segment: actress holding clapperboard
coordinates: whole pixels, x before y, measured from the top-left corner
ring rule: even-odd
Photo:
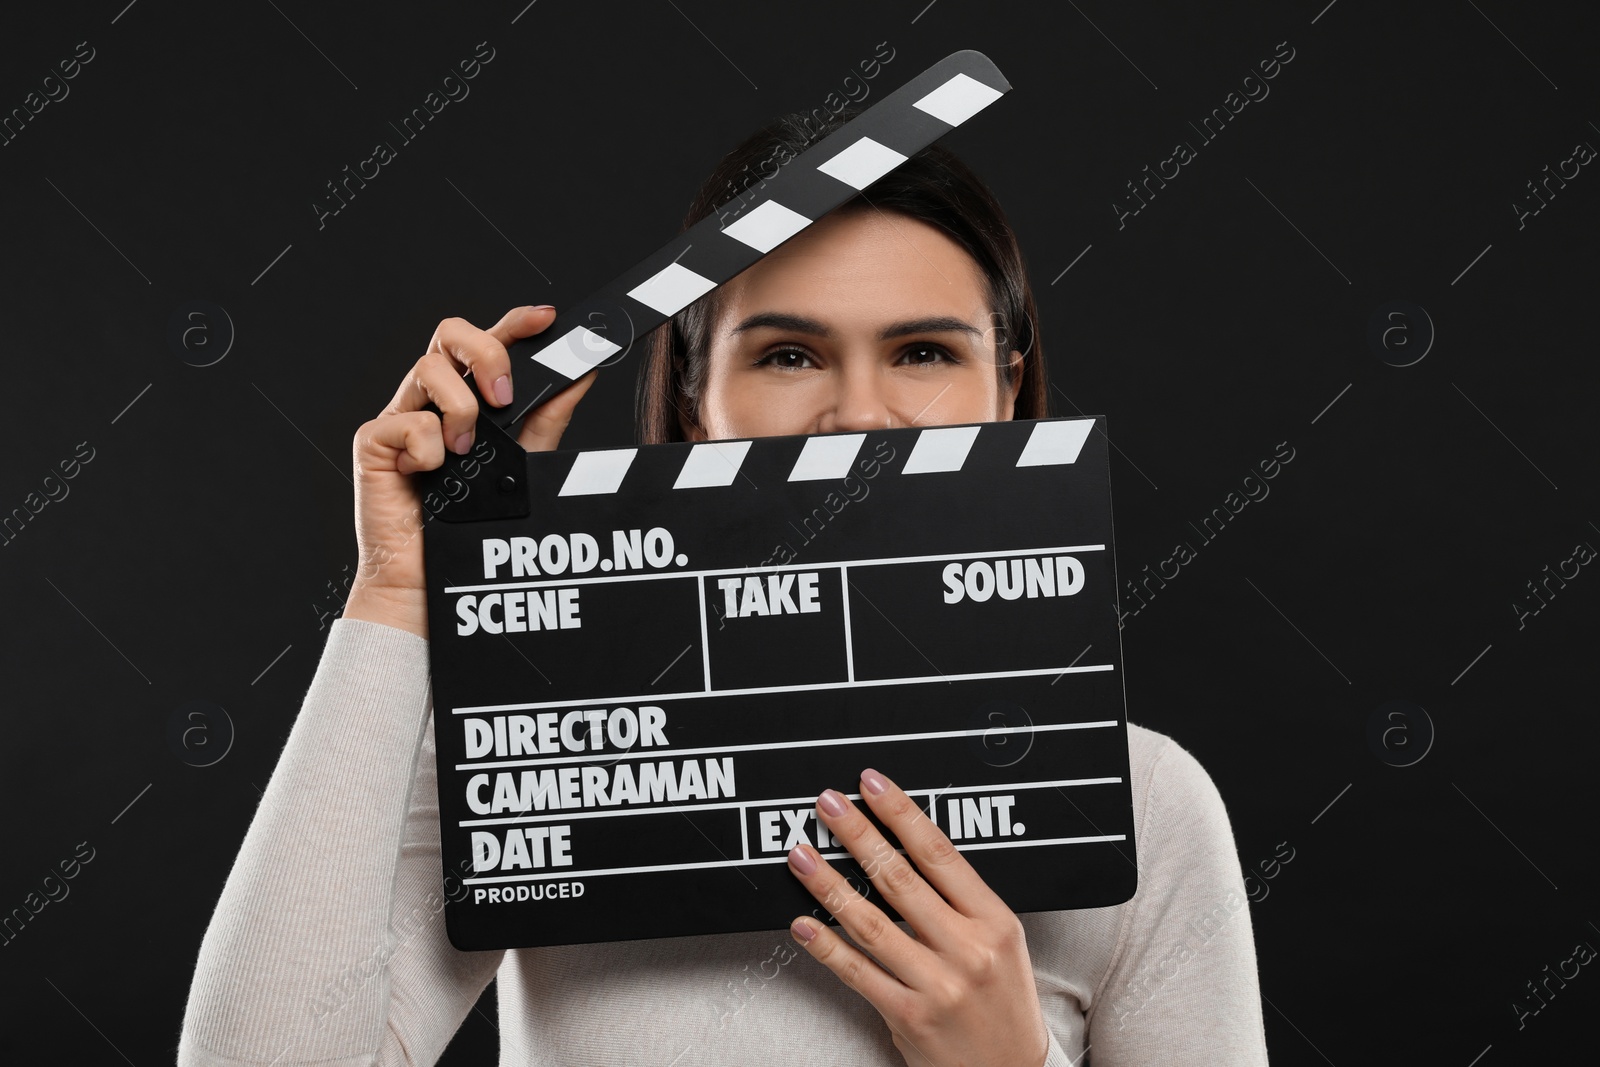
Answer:
[[[202,943],[179,1047],[180,1065],[434,1064],[490,979],[498,979],[501,1064],[866,1064],[1141,1067],[1159,1064],[1265,1064],[1266,1056],[1250,914],[1227,815],[1214,785],[1194,758],[1167,737],[1127,725],[1138,890],[1117,906],[1015,914],[884,766],[818,795],[815,816],[872,878],[865,897],[808,843],[789,851],[785,868],[839,925],[800,914],[783,930],[480,951],[456,950],[444,927],[434,713],[429,688],[429,618],[416,475],[473,450],[478,401],[503,410],[514,403],[509,347],[552,326],[555,308],[517,307],[487,329],[446,318],[386,409],[355,434],[357,536],[363,564]],[[919,151],[680,311],[651,337],[640,371],[640,436],[645,445],[1047,419],[1047,384],[1032,295],[1015,237],[980,179],[936,144]],[[793,116],[758,133],[723,160],[693,203],[685,228],[712,215],[764,160],[796,157],[824,133]],[[594,370],[529,412],[515,435],[527,452],[554,451]],[[891,849],[859,805],[900,840],[904,854]],[[633,921],[662,905],[641,895]],[[772,655],[805,657],[806,648],[783,646]]]

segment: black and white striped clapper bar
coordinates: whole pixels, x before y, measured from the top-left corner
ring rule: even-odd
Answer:
[[[738,210],[716,210],[593,294],[560,311],[547,330],[509,345],[515,401],[499,410],[480,403],[478,441],[505,441],[529,410],[545,402],[595,368],[623,361],[636,341],[713,288],[733,278],[775,248],[1010,91],[1010,85],[989,58],[973,49],[948,55],[779,168],[776,174],[737,199]],[[486,462],[447,454],[444,468],[417,476],[438,505],[427,517],[463,521],[522,510],[521,471],[502,454]],[[484,485],[495,491],[468,492]],[[470,375],[466,384],[479,395]]]
[[[1105,432],[1093,417],[960,425],[525,454],[505,432],[533,403],[480,417],[480,446],[441,484],[451,501],[425,531],[438,797],[448,937],[465,951],[782,928],[797,914],[827,915],[785,867],[787,851],[808,842],[882,902],[847,851],[818,823],[813,800],[824,787],[858,798],[858,773],[871,765],[892,776],[948,836],[1015,912],[1101,906],[1127,901],[1136,876]],[[570,327],[518,365],[516,395],[551,395],[1000,95],[1008,86],[984,56],[950,56],[781,169],[732,225],[700,225],[624,276],[615,296],[578,306]],[[583,306],[605,310],[606,346],[584,338]]]
[[[979,52],[968,50],[947,56],[778,169],[756,192],[739,198],[740,212],[717,211],[679,235],[593,295],[560,312],[551,328],[511,346],[515,402],[491,416],[503,430],[518,425],[524,414],[599,365],[615,362],[640,338],[699,297],[748,268],[761,257],[999,98],[1011,87],[991,61]]]

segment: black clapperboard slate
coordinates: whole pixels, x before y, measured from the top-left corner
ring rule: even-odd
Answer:
[[[970,50],[947,57],[778,170],[734,220],[716,213],[510,351],[518,402],[502,410],[481,404],[474,450],[419,478],[429,519],[424,535],[447,934],[458,949],[477,950],[782,928],[799,913],[825,914],[784,864],[790,846],[808,842],[895,917],[815,816],[815,795],[830,786],[859,802],[859,771],[876,766],[909,793],[1015,912],[1100,907],[1127,901],[1137,884],[1104,420],[1068,418],[526,454],[508,431],[530,410],[588,372],[624,356],[634,341],[1010,89],[988,58]]]

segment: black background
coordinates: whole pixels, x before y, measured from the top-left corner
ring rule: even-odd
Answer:
[[[2,911],[16,907],[81,840],[96,850],[70,887],[0,950],[7,1016],[0,1052],[77,1063],[164,1063],[173,1057],[193,957],[227,871],[317,663],[334,594],[354,569],[349,449],[355,427],[381,410],[443,316],[487,324],[518,303],[571,303],[669,238],[701,177],[725,149],[777,112],[818,107],[883,40],[896,49],[874,95],[959,47],[989,53],[1016,90],[946,140],[991,183],[1020,233],[1039,295],[1056,412],[1109,415],[1119,571],[1133,577],[1187,539],[1200,550],[1124,629],[1129,715],[1189,747],[1219,783],[1247,870],[1288,842],[1295,853],[1253,905],[1270,1050],[1276,1063],[1530,1063],[1575,1050],[1600,988],[1588,967],[1519,1030],[1512,1004],[1527,982],[1600,936],[1590,779],[1596,739],[1590,684],[1600,582],[1586,567],[1520,628],[1512,602],[1583,540],[1597,545],[1592,317],[1597,179],[1587,167],[1519,229],[1524,184],[1599,137],[1592,6],[1467,3],[975,4],[959,0],[752,6],[707,0],[630,4],[224,5],[115,0],[4,14],[0,110],[10,112],[86,39],[96,56],[0,155],[7,401],[0,514],[10,514],[85,440],[95,458],[0,551],[7,726]],[[483,40],[496,58],[349,206],[318,230],[312,201]],[[599,381],[563,444],[586,448],[632,443],[628,372]],[[1367,340],[1373,312],[1399,299],[1425,309],[1438,335],[1422,361],[1395,368]],[[238,733],[224,759],[204,768],[168,736],[174,714],[195,699],[223,709]],[[226,309],[237,335],[220,363],[168,343],[172,314],[197,298]],[[1296,457],[1212,544],[1189,531],[1284,440]],[[1189,131],[1284,40],[1296,56],[1211,145]],[[1112,204],[1182,138],[1199,156],[1120,230]],[[445,1062],[486,1063],[495,1045],[492,993],[464,1025]],[[1372,714],[1393,699],[1411,705],[1386,745],[1368,740]]]

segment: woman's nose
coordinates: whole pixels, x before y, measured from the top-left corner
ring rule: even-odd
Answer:
[[[833,394],[831,410],[824,413],[820,432],[845,431],[858,431],[887,428],[901,423],[894,414],[892,392],[881,376],[874,374],[841,374]]]

